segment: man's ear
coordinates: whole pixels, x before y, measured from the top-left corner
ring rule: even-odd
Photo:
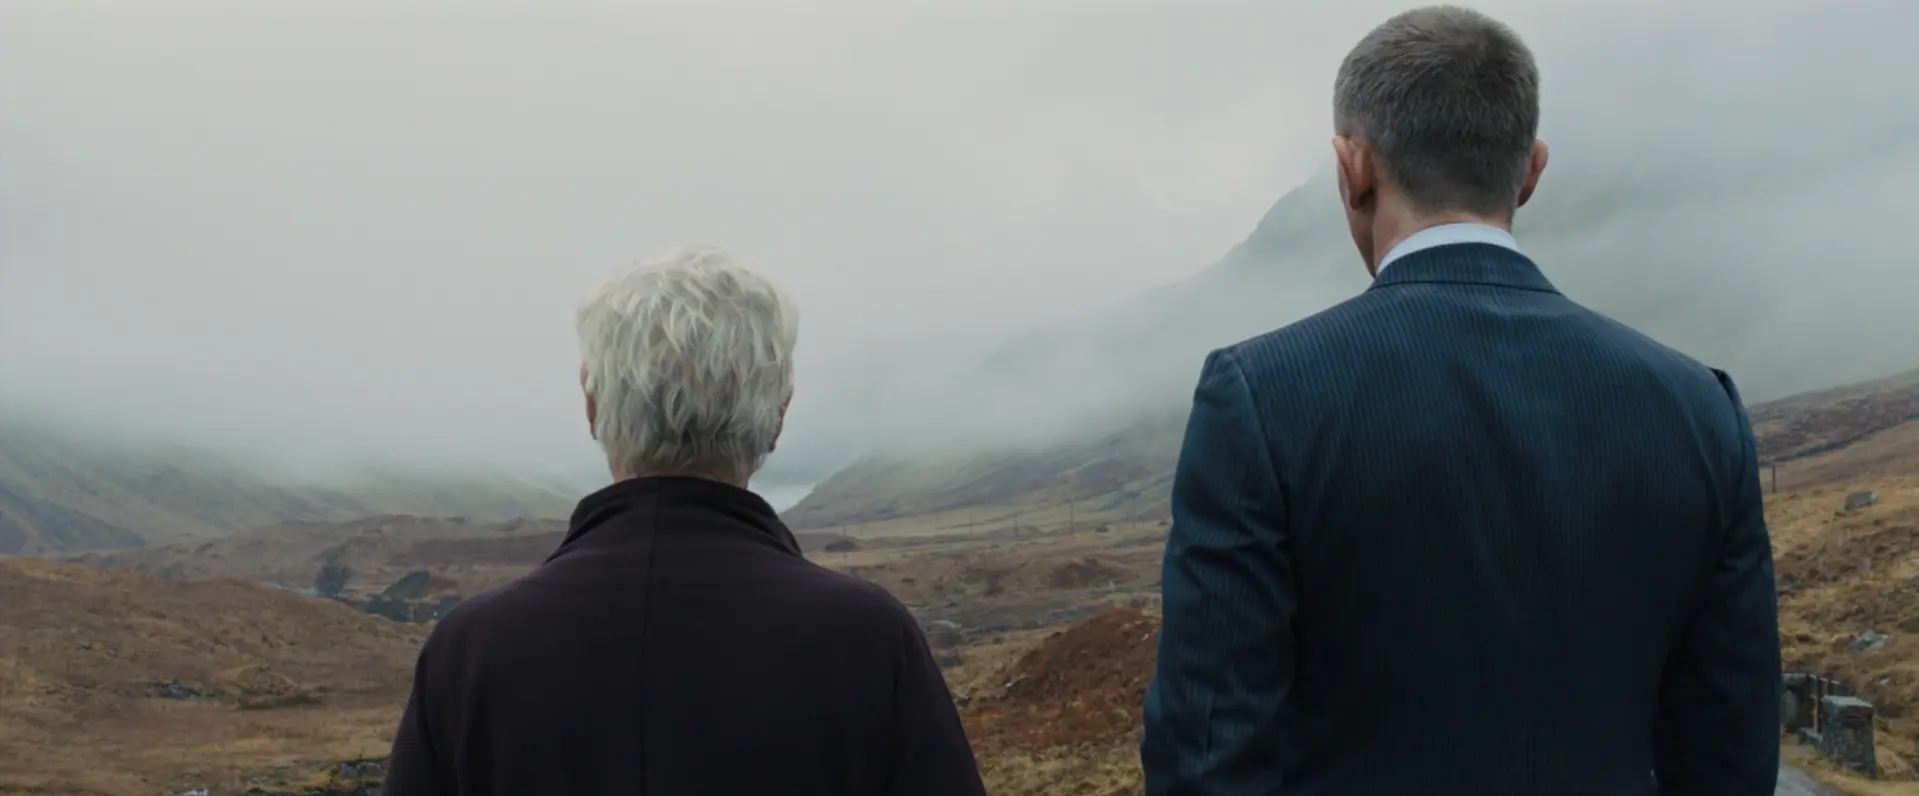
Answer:
[[[1517,199],[1516,207],[1523,206],[1528,202],[1535,190],[1548,162],[1548,145],[1543,141],[1536,141],[1529,161],[1526,176]]]
[[[1347,136],[1335,136],[1332,141],[1335,153],[1339,190],[1343,205],[1350,211],[1364,210],[1371,202],[1376,189],[1376,174],[1370,150],[1360,139]]]

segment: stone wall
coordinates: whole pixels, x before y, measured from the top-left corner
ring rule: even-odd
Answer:
[[[1863,700],[1849,696],[1828,696],[1821,699],[1820,714],[1824,722],[1820,733],[1818,747],[1821,752],[1839,763],[1876,779],[1877,775],[1873,706]]]
[[[1875,779],[1878,775],[1874,739],[1874,712],[1871,704],[1856,697],[1848,684],[1834,679],[1806,673],[1787,673],[1783,681],[1781,712],[1783,729],[1797,737],[1800,742],[1813,745],[1824,755],[1845,766]]]

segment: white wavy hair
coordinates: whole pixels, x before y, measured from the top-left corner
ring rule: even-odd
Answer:
[[[777,286],[741,265],[731,254],[712,245],[685,246],[616,276],[591,293],[580,305],[576,319],[586,391],[595,399],[594,434],[614,472],[630,476],[690,476],[711,478],[744,486],[772,450],[782,425],[781,409],[791,396],[798,316],[796,308]]]

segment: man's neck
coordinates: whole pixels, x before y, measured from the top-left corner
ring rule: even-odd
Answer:
[[[1449,212],[1430,214],[1383,214],[1375,222],[1373,232],[1374,245],[1372,259],[1367,264],[1369,274],[1376,276],[1383,260],[1393,249],[1416,233],[1429,228],[1451,224],[1478,224],[1510,232],[1511,220],[1464,212]]]

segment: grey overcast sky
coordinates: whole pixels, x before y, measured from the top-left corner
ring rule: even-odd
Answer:
[[[836,412],[969,361],[1008,339],[1195,273],[1244,238],[1267,207],[1326,157],[1332,72],[1348,46],[1405,2],[1112,2],[937,0],[898,2],[358,3],[310,0],[186,4],[0,1],[0,397],[11,409],[99,433],[157,435],[302,461],[366,459],[572,469],[597,463],[580,416],[571,325],[574,300],[612,269],[681,242],[708,241],[736,250],[787,286],[803,308],[800,389],[791,422],[810,441],[858,431],[860,413]],[[1683,95],[1646,107],[1555,107],[1553,88],[1654,66],[1684,49],[1792,47],[1848,58],[1847,26],[1808,34],[1807,19],[1898,13],[1899,3],[1729,2],[1512,2],[1479,3],[1526,34],[1547,69],[1548,110],[1595,120],[1659,112],[1676,120],[1672,140],[1638,138],[1620,146],[1710,146],[1738,125],[1686,117]],[[779,454],[798,481],[833,465],[803,446]],[[1765,92],[1730,75],[1710,85]]]

